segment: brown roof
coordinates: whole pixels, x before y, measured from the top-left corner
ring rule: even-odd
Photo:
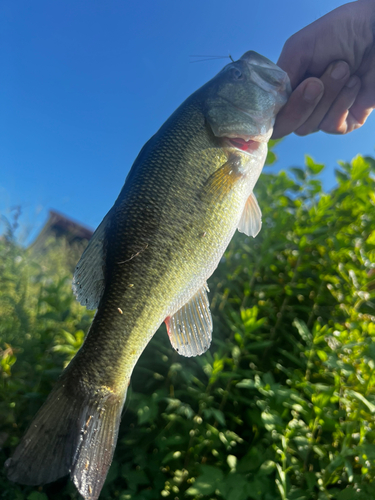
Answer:
[[[35,251],[43,250],[46,243],[50,237],[59,238],[63,237],[71,244],[76,242],[85,240],[88,241],[91,237],[93,233],[92,229],[80,223],[75,221],[60,213],[50,209],[49,214],[49,218],[37,237],[31,245],[31,248]]]

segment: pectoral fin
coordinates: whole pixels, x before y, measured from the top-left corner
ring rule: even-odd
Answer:
[[[203,190],[204,194],[220,198],[225,197],[233,188],[239,179],[243,177],[243,173],[241,171],[241,159],[232,154],[231,158],[213,173],[207,180]]]
[[[209,348],[212,337],[212,321],[207,294],[207,285],[205,285],[180,309],[172,316],[165,319],[169,337],[172,345],[177,352],[182,355],[188,357],[199,355],[203,353]]]
[[[262,223],[262,214],[254,193],[252,193],[247,200],[239,223],[238,230],[248,236],[256,237],[261,229]]]

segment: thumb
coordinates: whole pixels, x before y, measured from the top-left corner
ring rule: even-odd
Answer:
[[[280,68],[287,72],[291,82],[292,89],[295,89],[299,83],[301,83],[304,79],[312,59],[314,42],[309,44],[307,40],[300,36],[300,31],[287,40],[283,48],[277,63]]]

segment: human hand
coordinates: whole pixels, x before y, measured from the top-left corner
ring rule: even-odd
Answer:
[[[342,6],[329,13],[290,37],[285,44],[277,64],[289,74],[293,91],[288,102],[280,112],[277,117],[272,138],[280,138],[292,132],[302,136],[321,130],[328,133],[344,134],[362,126],[375,106],[375,0],[358,0]]]

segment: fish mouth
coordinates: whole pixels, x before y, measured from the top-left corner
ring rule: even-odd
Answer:
[[[255,152],[263,141],[259,140],[258,138],[254,138],[250,136],[227,136],[223,137],[224,141],[229,145],[245,152],[250,153]]]
[[[275,95],[275,97],[278,95],[284,94],[285,100],[286,101],[291,93],[291,84],[287,73],[270,60],[254,51],[248,51],[239,59],[245,61],[250,69],[253,82],[257,84],[262,89]]]

